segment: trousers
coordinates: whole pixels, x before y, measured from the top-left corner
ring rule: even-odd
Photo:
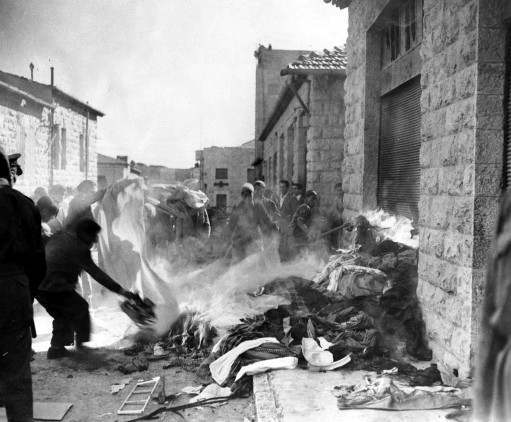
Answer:
[[[32,302],[29,287],[29,282],[25,274],[0,274],[0,404],[6,407],[7,418],[8,422],[31,422],[33,418],[33,401],[31,371],[30,367],[31,351],[31,333],[30,328],[32,317]]]
[[[39,302],[53,319],[53,329],[52,333],[51,346],[55,348],[62,348],[67,345],[72,345],[76,337],[77,344],[82,344],[90,340],[91,325],[89,311],[89,306],[86,300],[75,291],[55,292],[39,291],[36,297]]]

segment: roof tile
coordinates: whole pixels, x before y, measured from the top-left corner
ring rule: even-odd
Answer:
[[[289,64],[282,72],[283,75],[288,74],[305,73],[317,71],[329,73],[343,73],[346,68],[346,54],[344,50],[338,47],[334,47],[334,49],[330,51],[326,49],[320,54],[313,52],[307,55],[300,55],[297,60]]]

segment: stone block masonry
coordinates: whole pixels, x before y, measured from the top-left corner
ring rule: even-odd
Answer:
[[[421,126],[419,219],[417,223],[420,239],[418,296],[421,303],[431,346],[442,370],[465,377],[470,374],[477,341],[484,275],[490,243],[494,233],[503,164],[503,114],[505,30],[503,20],[505,0],[484,1],[480,0],[446,1],[424,0],[423,5],[423,23],[419,62],[421,89]],[[346,216],[352,217],[364,209],[374,207],[374,174],[370,171],[376,166],[374,147],[378,142],[378,109],[373,104],[378,102],[380,95],[374,69],[378,66],[377,46],[373,44],[375,24],[393,1],[376,1],[352,0],[349,12],[349,34],[347,43],[348,65],[345,87],[346,115],[343,172]]]
[[[51,109],[28,101],[22,106],[19,98],[14,94],[4,93],[0,101],[0,145],[8,154],[18,152],[23,155],[20,160],[24,173],[18,180],[15,187],[30,197],[38,186],[48,189],[53,176],[53,184],[61,184],[66,187],[74,188],[87,177],[90,180],[96,181],[97,175],[97,116],[91,113],[87,122],[87,114],[82,110],[64,102],[55,104],[54,115],[54,123],[60,132],[64,128],[66,132],[65,163],[64,169],[60,164],[52,168],[51,162],[50,123]],[[86,127],[88,127],[88,170],[86,176],[85,167],[80,165],[80,161],[85,159],[85,151],[80,148],[80,141],[85,147]],[[58,161],[62,160],[61,154]]]

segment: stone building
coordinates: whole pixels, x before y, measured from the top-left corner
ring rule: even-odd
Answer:
[[[109,185],[128,176],[131,172],[131,167],[128,161],[128,156],[118,156],[115,158],[98,153],[97,156],[97,182],[98,186]]]
[[[294,50],[283,50],[273,49],[271,45],[267,47],[261,46],[253,53],[257,60],[256,72],[255,119],[255,162],[257,178],[262,177],[262,165],[264,144],[259,141],[260,135],[270,116],[280,95],[285,79],[281,77],[280,73],[288,64],[297,59],[300,55],[310,53],[310,51]]]
[[[263,154],[262,171],[268,186],[278,192],[279,181],[283,179],[293,182],[298,182],[310,189],[316,190],[320,195],[322,205],[328,206],[333,198],[335,183],[341,181],[341,168],[344,138],[344,107],[345,53],[339,47],[331,51],[326,50],[321,54],[312,53],[300,56],[297,60],[288,65],[279,72],[284,82],[276,102],[259,136],[259,141],[263,143]]]
[[[242,185],[247,182],[253,182],[255,178],[255,169],[251,166],[254,159],[254,141],[248,141],[236,147],[209,147],[202,150],[196,151],[196,161],[198,162],[200,187],[201,190],[206,193],[209,199],[209,206],[224,210],[230,212],[233,206],[237,204],[240,200],[240,194]]]
[[[170,184],[179,182],[183,182],[194,177],[192,168],[183,169],[181,168],[169,168],[165,166],[157,165],[147,165],[143,163],[136,163],[136,168],[140,171],[140,175],[144,178],[147,184]]]
[[[391,212],[413,218],[420,235],[418,296],[421,302],[434,357],[446,372],[467,376],[472,365],[477,341],[481,300],[488,252],[495,225],[498,198],[504,182],[510,181],[511,170],[504,163],[511,162],[509,93],[510,67],[509,42],[506,56],[506,39],[510,39],[510,30],[504,23],[511,15],[510,1],[501,0],[325,0],[341,8],[349,7],[349,25],[347,46],[346,119],[343,170],[344,203],[347,216],[353,216],[362,210],[382,207]]]
[[[96,154],[98,117],[105,116],[102,112],[66,93],[53,84],[53,68],[52,71],[51,84],[44,84],[9,73],[0,72],[0,146],[8,153],[18,152],[22,154],[20,161],[25,173],[19,178],[16,188],[31,196],[37,186],[47,188],[55,183],[75,188],[84,179],[96,180],[97,174]]]

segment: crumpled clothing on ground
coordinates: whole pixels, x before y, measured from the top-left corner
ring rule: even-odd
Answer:
[[[458,408],[470,405],[471,401],[461,396],[460,391],[454,388],[440,386],[434,387],[411,387],[394,383],[389,377],[381,377],[374,379],[366,378],[365,382],[359,385],[341,386],[335,387],[333,393],[338,399],[338,405],[339,409],[371,408],[376,409],[399,410],[430,410],[435,409]]]

